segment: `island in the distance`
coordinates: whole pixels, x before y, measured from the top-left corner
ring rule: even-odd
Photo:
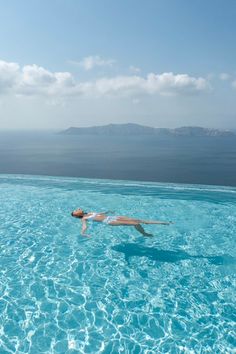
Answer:
[[[211,129],[209,128],[186,126],[188,127],[181,127],[173,129],[165,128],[157,128],[146,126],[141,125],[133,123],[128,123],[126,124],[111,124],[99,126],[85,127],[71,127],[67,129],[60,132],[60,134],[71,135],[118,135],[122,136],[131,135],[146,135],[169,136],[209,136],[213,137],[224,136],[236,136],[235,132],[228,130]]]

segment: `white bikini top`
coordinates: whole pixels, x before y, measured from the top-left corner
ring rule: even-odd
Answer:
[[[86,216],[86,220],[91,220],[95,219],[98,214],[99,213],[97,213],[93,212],[95,213],[90,214],[92,215]]]

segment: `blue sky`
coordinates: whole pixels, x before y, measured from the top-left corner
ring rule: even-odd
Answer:
[[[197,125],[222,128],[236,128],[236,69],[235,65],[236,43],[236,2],[232,0],[189,1],[185,0],[122,0],[118,1],[106,0],[50,0],[14,0],[0,1],[0,129],[30,129],[65,128],[69,126],[84,126],[98,124],[133,122],[160,127],[173,127],[185,125]]]

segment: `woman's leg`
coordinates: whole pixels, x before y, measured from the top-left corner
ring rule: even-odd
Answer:
[[[144,236],[154,236],[151,234],[146,232],[142,226],[135,220],[130,219],[126,220],[121,220],[113,221],[108,225],[117,226],[134,226],[136,230],[142,234]]]
[[[153,224],[168,225],[172,223],[172,222],[159,221],[153,220],[144,220],[131,218],[123,216],[119,216],[117,221],[127,223],[131,223],[133,222],[137,224]]]
[[[168,225],[172,223],[172,222],[157,221],[147,220],[139,220],[140,223],[145,224],[153,224]]]

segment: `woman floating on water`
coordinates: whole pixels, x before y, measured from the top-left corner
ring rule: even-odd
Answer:
[[[103,222],[104,223],[108,225],[115,226],[134,226],[136,230],[142,234],[144,236],[153,236],[152,234],[145,232],[144,228],[140,225],[143,224],[155,224],[168,225],[172,223],[173,222],[154,221],[150,220],[146,220],[136,219],[125,216],[110,216],[106,215],[110,212],[103,212],[99,213],[93,212],[86,212],[81,209],[77,209],[70,214],[74,217],[79,218],[80,218],[82,222],[82,235],[85,235],[85,232],[87,228],[87,221]]]

